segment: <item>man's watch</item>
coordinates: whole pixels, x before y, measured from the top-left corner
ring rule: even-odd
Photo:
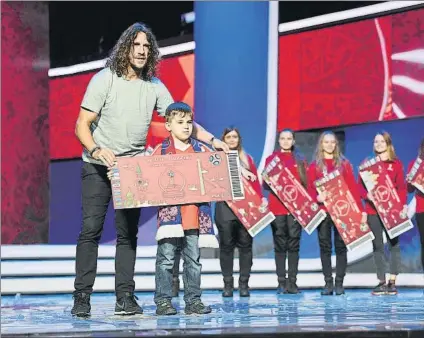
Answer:
[[[102,149],[98,146],[96,146],[90,151],[89,152],[90,156],[93,157],[94,152],[97,152],[95,151]]]
[[[210,144],[212,145],[214,140],[215,140],[215,136],[212,136],[210,140]]]

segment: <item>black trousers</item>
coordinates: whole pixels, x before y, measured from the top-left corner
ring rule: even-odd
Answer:
[[[82,169],[82,213],[83,221],[77,244],[76,253],[76,276],[74,284],[75,292],[92,293],[97,270],[98,246],[101,236],[108,207],[112,194],[110,181],[107,176],[107,168],[103,166],[88,163],[84,163]],[[140,208],[135,209],[124,209],[115,211],[115,225],[117,233],[117,237],[115,263],[115,290],[118,298],[123,294],[127,292],[134,292],[135,286],[134,275],[136,256],[138,225],[140,214]]]
[[[424,273],[424,212],[420,213],[416,213],[415,215],[416,221],[420,236],[421,244],[421,259],[423,271]]]
[[[400,250],[399,237],[395,237],[394,239],[390,239],[385,228],[384,227],[379,216],[377,215],[368,215],[368,223],[373,233],[375,238],[373,241],[373,249],[374,261],[376,266],[377,278],[381,281],[386,281],[386,258],[384,248],[383,235],[383,231],[386,232],[386,236],[389,247],[390,255],[390,274],[396,275],[399,273],[401,261],[401,255]]]
[[[220,265],[224,279],[230,279],[233,277],[234,255],[235,248],[237,247],[239,251],[239,259],[240,281],[249,281],[253,261],[252,258],[252,251],[253,239],[245,228],[225,202],[217,202],[215,210],[215,220],[218,230],[220,246]]]
[[[224,278],[231,278],[233,275],[234,253],[235,248],[237,247],[239,251],[239,258],[240,280],[245,281],[249,280],[253,262],[252,259],[252,247],[253,239],[242,224],[242,223],[237,220],[229,220],[231,221],[220,222],[216,222],[219,233],[220,247],[220,264],[222,272]]]
[[[285,282],[286,276],[286,256],[288,259],[288,277],[292,282],[296,282],[298,270],[299,256],[300,244],[302,228],[300,224],[296,221],[294,217],[290,215],[278,215],[271,224],[273,234],[276,268],[277,275],[279,283]]]
[[[332,229],[334,236],[334,242],[336,257],[336,281],[343,281],[346,273],[347,265],[347,250],[346,246],[333,222],[329,216],[322,222],[318,228],[318,235],[323,274],[326,282],[332,281],[332,267],[331,263],[332,247]]]

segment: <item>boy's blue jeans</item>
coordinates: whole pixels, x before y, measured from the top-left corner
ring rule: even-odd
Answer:
[[[199,230],[184,230],[185,236],[181,238],[166,238],[158,242],[156,261],[156,272],[155,281],[156,287],[154,299],[156,304],[162,301],[172,299],[172,286],[173,272],[175,256],[178,245],[182,245],[183,268],[184,300],[186,304],[190,304],[201,297],[201,273],[200,250],[198,246]]]

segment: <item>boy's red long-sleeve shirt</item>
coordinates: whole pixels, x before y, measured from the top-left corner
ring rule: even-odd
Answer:
[[[421,191],[417,189],[411,184],[407,183],[407,191],[410,193],[414,193],[415,191],[416,205],[416,213],[424,213],[424,195]],[[415,161],[415,159],[409,163],[407,172],[409,173]]]
[[[293,152],[285,152],[277,151],[272,154],[266,159],[265,166],[267,166],[275,156],[278,156],[281,161],[285,167],[287,167],[300,183],[301,181],[300,176],[298,171],[298,167]],[[268,197],[270,211],[274,213],[275,216],[280,216],[291,214],[285,206],[276,195],[269,187],[264,181],[264,188],[271,191]],[[307,164],[305,160],[304,164],[307,169]]]
[[[406,205],[407,199],[407,191],[404,173],[403,166],[402,162],[398,159],[391,161],[385,161],[383,162],[389,176],[392,181],[402,203]],[[362,179],[358,174],[358,180],[361,197],[365,202],[365,212],[370,215],[374,215],[378,213],[373,203],[369,200],[367,196],[368,192]]]
[[[343,160],[341,166],[340,171],[348,187],[360,210],[363,212],[364,210],[360,194],[358,185],[354,175],[353,168],[351,164],[348,160]],[[308,191],[312,198],[314,198],[319,204],[322,210],[326,211],[324,204],[318,202],[317,199],[318,193],[316,188],[314,182],[324,176],[323,170],[319,167],[315,161],[310,164],[307,172],[308,182]],[[329,173],[337,169],[333,159],[324,159],[324,162],[327,173]]]

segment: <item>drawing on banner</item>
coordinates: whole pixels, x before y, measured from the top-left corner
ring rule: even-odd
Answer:
[[[244,189],[240,172],[240,164],[237,152],[230,152],[226,155],[223,151],[213,153],[195,153],[184,155],[163,155],[126,157],[118,158],[116,164],[112,170],[112,194],[115,209],[196,203],[217,201],[238,200],[244,199]]]
[[[326,217],[325,211],[319,209],[318,205],[312,198],[306,190],[288,168],[285,167],[277,155],[271,161],[264,169],[262,176],[264,180],[284,205],[302,226],[308,234],[312,233]]]
[[[406,178],[407,182],[414,186],[416,188],[424,194],[424,162],[423,158],[419,157],[417,157],[410,171],[407,175]]]
[[[229,206],[252,237],[256,235],[272,222],[275,218],[274,214],[269,210],[268,206],[263,204],[263,195],[259,195],[253,188],[250,182],[246,178],[242,177],[245,195],[245,199],[237,201],[227,201],[228,206]]]
[[[390,238],[394,238],[407,231],[413,228],[413,224],[404,210],[404,203],[402,203],[391,179],[388,174],[384,164],[378,157],[375,157],[362,164],[359,168],[359,173],[368,192],[372,194],[374,204],[382,222]]]
[[[374,236],[367,223],[362,223],[362,213],[339,170],[335,170],[322,178],[314,182],[319,193],[326,193],[326,198],[324,204],[348,250],[352,251],[360,246],[373,240]]]

